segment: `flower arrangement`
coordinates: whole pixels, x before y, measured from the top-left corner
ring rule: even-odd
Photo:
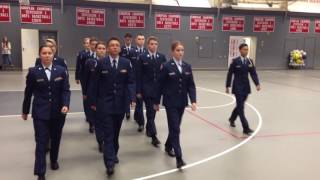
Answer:
[[[289,57],[289,68],[295,69],[297,68],[301,68],[305,67],[305,62],[307,57],[307,53],[305,51],[301,50],[294,50],[290,52]]]

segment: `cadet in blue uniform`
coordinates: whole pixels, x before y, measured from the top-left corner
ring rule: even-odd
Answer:
[[[32,95],[34,97],[33,100],[32,115],[35,133],[36,149],[36,157],[34,169],[34,174],[38,176],[38,180],[44,180],[46,171],[46,146],[50,137],[51,141],[50,159],[51,161],[51,169],[55,170],[59,169],[58,158],[61,137],[66,115],[69,109],[70,97],[70,87],[67,73],[65,68],[61,66],[52,63],[54,54],[50,46],[41,46],[39,51],[41,60],[41,65],[30,68],[26,80],[25,97],[24,97],[22,113],[22,119],[27,121],[30,108]]]
[[[147,136],[152,138],[152,143],[156,148],[160,143],[157,137],[157,132],[155,123],[155,119],[156,111],[154,110],[154,106],[157,96],[156,92],[158,88],[158,84],[157,79],[161,69],[163,65],[166,61],[166,57],[161,53],[157,52],[158,44],[158,40],[155,36],[150,36],[147,41],[148,47],[148,53],[142,54],[139,58],[136,68],[137,74],[136,82],[137,86],[137,97],[142,98],[145,103],[146,107],[146,118],[147,116],[146,132]]]
[[[87,75],[88,79],[86,85],[85,85],[83,90],[87,96],[87,100],[91,106],[92,102],[92,97],[90,96],[92,93],[94,82],[97,78],[96,72],[96,68],[98,63],[98,61],[103,60],[106,56],[106,44],[101,41],[97,43],[95,53],[96,51],[96,58],[89,58],[86,63],[86,67]],[[93,119],[95,129],[96,139],[98,144],[99,152],[103,153],[103,132],[101,123],[97,117],[96,116],[96,111],[90,108],[89,115],[88,113],[89,119]]]
[[[86,88],[89,80],[90,72],[87,68],[86,64],[87,64],[88,59],[96,59],[96,54],[95,49],[96,51],[96,45],[98,42],[99,41],[95,38],[93,37],[91,38],[90,39],[90,49],[85,59],[84,69],[81,74],[82,76],[80,80],[82,88],[83,100],[84,111],[86,118],[86,119],[89,124],[89,131],[90,133],[94,133],[95,128],[94,125],[94,119],[91,118],[93,117],[89,115],[91,110],[90,111],[90,106],[87,99],[87,93]]]
[[[120,39],[113,37],[107,42],[109,56],[98,62],[96,70],[97,77],[94,85],[93,86],[92,95],[88,95],[92,98],[92,109],[96,110],[97,116],[102,125],[104,136],[104,160],[108,175],[112,175],[114,172],[114,165],[119,162],[118,156],[119,144],[119,136],[122,123],[127,108],[128,86],[135,83],[135,78],[132,69],[130,61],[127,59],[119,56],[120,50]],[[133,106],[135,105],[135,90],[130,93],[131,100]]]
[[[68,70],[66,60],[56,55],[57,46],[55,40],[53,39],[46,39],[45,44],[45,45],[50,47],[51,48],[52,48],[54,54],[53,63],[55,65],[59,65],[63,67]],[[37,58],[35,64],[35,66],[41,65],[41,59],[39,58]]]
[[[130,33],[126,33],[124,37],[124,45],[120,47],[122,48],[121,49],[120,56],[124,57],[128,59],[132,62],[132,60],[131,60],[133,55],[134,47],[132,45],[132,35]],[[126,119],[129,120],[130,118],[130,97],[128,97],[128,104],[126,114]],[[128,87],[131,88],[133,87]]]
[[[261,91],[259,80],[253,61],[247,57],[248,53],[248,44],[240,44],[239,48],[241,56],[235,58],[231,64],[227,75],[226,86],[226,93],[230,93],[229,87],[231,87],[232,77],[234,77],[232,88],[232,92],[236,98],[236,106],[232,113],[232,114],[229,120],[231,127],[235,127],[235,121],[239,115],[243,128],[243,134],[249,135],[254,132],[250,127],[244,113],[244,107],[248,96],[251,92],[250,84],[248,76],[249,72],[255,84],[257,91]]]
[[[180,143],[180,127],[185,108],[188,104],[188,95],[191,102],[191,109],[195,112],[197,108],[196,101],[196,89],[195,85],[191,66],[183,61],[184,48],[180,41],[172,43],[171,47],[173,58],[163,66],[158,80],[160,84],[160,87],[158,93],[159,95],[155,106],[155,110],[159,111],[160,98],[163,94],[163,105],[165,106],[167,117],[169,130],[169,134],[165,146],[165,151],[172,157],[176,157],[177,168],[180,168],[186,164],[182,158],[182,153]]]
[[[145,47],[144,49],[145,40],[145,36],[142,34],[137,34],[136,38],[135,39],[136,46],[134,49],[133,54],[131,58],[131,62],[134,70],[136,73],[136,70],[137,62],[141,54],[147,53],[147,49]],[[138,132],[142,132],[144,129],[144,121],[145,123],[143,112],[143,101],[142,97],[137,97],[136,101],[136,105],[134,115],[134,119],[137,123],[139,125]]]
[[[90,38],[84,38],[83,40],[83,44],[84,50],[80,51],[77,56],[76,63],[75,79],[77,84],[80,84],[80,80],[82,79],[82,73],[84,69],[85,63],[88,53],[90,50]]]

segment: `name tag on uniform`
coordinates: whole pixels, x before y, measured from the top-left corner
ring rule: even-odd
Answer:
[[[127,70],[125,69],[121,70],[120,69],[120,73],[127,73]]]
[[[148,65],[149,63],[148,62],[144,62],[143,65]]]
[[[237,65],[236,68],[241,68],[241,66],[239,65]]]
[[[38,79],[35,81],[40,82],[44,82],[46,80],[42,79]]]
[[[247,65],[251,68],[254,66],[251,64]]]
[[[108,71],[106,70],[100,72],[103,74],[108,74]]]
[[[62,77],[58,77],[54,79],[55,82],[63,80],[63,78]]]
[[[190,72],[185,72],[185,75],[190,75],[192,73]]]
[[[172,76],[176,74],[175,72],[173,72],[168,74],[170,75],[168,76]]]

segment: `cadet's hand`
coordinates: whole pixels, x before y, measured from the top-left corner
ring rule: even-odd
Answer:
[[[142,94],[138,93],[140,94],[135,95],[137,96],[137,98],[141,99],[142,98]]]
[[[26,121],[28,118],[28,114],[23,114],[21,115],[22,119]]]
[[[76,84],[80,84],[80,80],[76,80]]]
[[[131,107],[134,108],[135,108],[136,104],[136,102],[131,102]]]
[[[70,109],[66,106],[63,106],[61,110],[61,111],[63,114],[67,114],[69,110]]]
[[[87,98],[87,96],[85,95],[83,95],[83,99],[86,100]]]
[[[261,86],[259,84],[256,88],[257,91],[260,91],[261,90]]]
[[[191,107],[192,111],[196,111],[197,109],[197,104],[196,103],[192,103]]]
[[[228,86],[226,89],[226,93],[229,94],[230,94],[230,88]]]
[[[160,109],[160,105],[159,104],[155,104],[154,106],[154,110],[157,111],[161,110]]]
[[[91,106],[91,109],[95,111],[96,111],[96,106]]]

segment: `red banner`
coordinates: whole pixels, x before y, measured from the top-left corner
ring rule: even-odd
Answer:
[[[255,17],[257,16],[254,17],[253,32],[274,32],[275,28],[275,17]]]
[[[214,27],[214,17],[210,15],[190,15],[190,30],[198,30],[209,31],[213,31]]]
[[[119,10],[118,13],[118,27],[121,28],[145,28],[145,12],[143,11],[135,11]]]
[[[222,31],[229,31],[240,32],[244,32],[245,21],[245,17],[243,16],[223,16],[222,21]]]
[[[21,5],[20,8],[20,13],[21,23],[42,24],[52,24],[52,6],[31,5],[29,6]]]
[[[155,25],[156,29],[169,30],[180,30],[181,18],[180,14],[168,13],[155,13]]]
[[[89,26],[104,27],[105,25],[105,9],[101,9],[87,8],[77,7],[76,10],[76,17],[77,25],[80,26]]]
[[[289,32],[292,33],[309,33],[310,25],[310,19],[293,18],[290,19]]]
[[[9,4],[0,4],[0,22],[11,22],[10,4],[9,6]]]
[[[320,19],[316,20],[315,21],[315,31],[316,33],[320,33]]]

